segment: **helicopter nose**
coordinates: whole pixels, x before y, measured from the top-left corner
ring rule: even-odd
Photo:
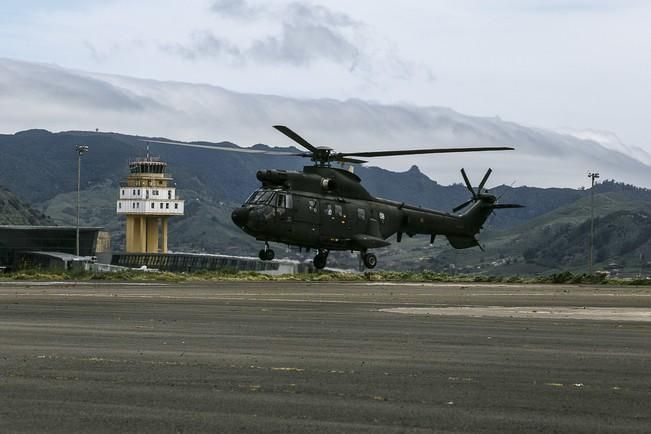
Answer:
[[[246,222],[248,230],[260,230],[264,228],[268,222],[269,216],[267,209],[262,209],[258,207],[253,207],[250,211],[247,217],[247,222]]]
[[[247,223],[249,218],[250,210],[249,208],[237,208],[232,212],[231,217],[233,221],[236,225],[240,227],[244,227]]]

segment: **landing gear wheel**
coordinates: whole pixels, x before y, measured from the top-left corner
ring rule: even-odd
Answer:
[[[275,252],[271,249],[270,249],[268,244],[265,244],[265,248],[260,250],[258,255],[260,259],[261,260],[265,261],[269,261],[273,260],[275,256]]]
[[[315,268],[319,270],[323,269],[326,265],[327,261],[328,252],[319,250],[318,254],[314,257],[313,264]]]
[[[326,265],[327,261],[327,257],[321,254],[317,254],[313,260],[313,264],[315,268],[320,270],[324,268]]]
[[[362,258],[363,262],[366,268],[371,269],[375,268],[377,264],[377,256],[372,253],[363,253]]]

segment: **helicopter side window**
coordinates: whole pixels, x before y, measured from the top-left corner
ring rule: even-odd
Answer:
[[[379,212],[378,214],[379,218],[381,224],[384,224],[385,222],[385,214],[383,212]]]
[[[280,193],[282,194],[278,194],[277,205],[280,208],[285,208],[289,209],[293,208],[293,203],[292,196],[288,194],[286,194]]]
[[[336,217],[343,217],[343,209],[341,205],[335,205],[335,213]]]
[[[318,202],[315,200],[311,199],[309,200],[308,201],[308,210],[311,212],[316,213],[314,214],[318,213]]]
[[[325,209],[324,211],[327,216],[332,217],[333,217],[334,214],[332,205],[331,204],[327,204]]]

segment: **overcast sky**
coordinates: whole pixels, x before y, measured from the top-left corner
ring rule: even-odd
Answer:
[[[382,102],[449,107],[466,114],[500,117],[528,125],[550,128],[596,129],[614,131],[624,142],[651,150],[648,116],[651,111],[651,1],[599,0],[468,0],[446,1],[403,0],[399,2],[360,0],[283,1],[227,0],[174,1],[170,0],[31,0],[2,0],[0,7],[0,57],[57,64],[69,68],[163,80],[208,83],[234,90],[306,98],[357,98]]]

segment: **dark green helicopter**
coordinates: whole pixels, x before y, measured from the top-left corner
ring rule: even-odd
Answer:
[[[219,147],[198,144],[171,142],[158,142],[217,150],[274,155],[308,157],[314,162],[314,166],[305,166],[302,172],[279,170],[261,170],[256,175],[262,186],[249,197],[242,206],[232,212],[232,221],[246,233],[265,243],[259,254],[261,260],[272,260],[275,255],[268,242],[275,242],[318,251],[312,263],[319,270],[326,266],[328,254],[331,250],[359,251],[364,265],[372,269],[377,265],[377,256],[368,250],[390,245],[388,238],[396,234],[400,243],[403,235],[428,234],[432,244],[437,234],[445,236],[454,248],[459,249],[480,246],[476,236],[494,209],[519,208],[523,205],[497,203],[497,197],[487,193],[484,187],[492,171],[489,168],[475,191],[463,168],[461,174],[472,198],[452,210],[453,213],[471,205],[464,213],[458,215],[414,206],[374,197],[361,184],[361,179],[350,171],[333,167],[331,163],[363,164],[367,161],[351,157],[377,157],[445,153],[514,150],[509,147],[448,148],[340,153],[328,147],[315,147],[288,127],[278,125],[273,127],[308,150],[300,153]]]

